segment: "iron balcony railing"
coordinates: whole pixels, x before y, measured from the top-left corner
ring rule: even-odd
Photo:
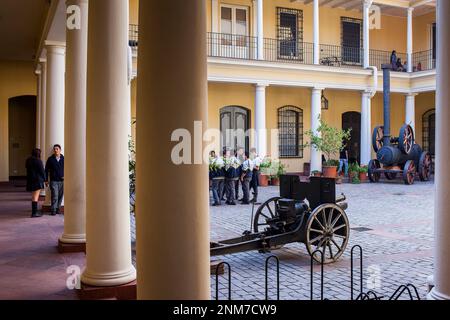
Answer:
[[[434,53],[433,50],[426,50],[428,51],[423,51],[414,53],[412,58],[413,64],[413,70],[414,72],[431,70],[436,69],[436,58]]]
[[[258,60],[258,45],[256,37],[232,34],[216,33],[208,32],[207,37],[207,53],[209,57],[215,57],[244,60]],[[278,39],[265,38],[263,43],[264,61],[275,62],[283,62],[313,65],[314,61],[314,45],[311,43],[287,39],[282,40]],[[321,44],[320,46],[319,63],[322,65],[345,68],[362,68],[364,59],[363,48]],[[436,61],[432,50],[418,52],[413,54],[413,72],[435,69],[436,65]],[[370,65],[375,66],[380,69],[383,64],[389,64],[391,60],[391,56],[392,52],[379,50],[371,49],[369,53]],[[131,47],[138,47],[138,25],[130,25],[129,36],[129,41]],[[397,53],[397,58],[400,58],[404,71],[407,67],[407,55],[404,53]]]

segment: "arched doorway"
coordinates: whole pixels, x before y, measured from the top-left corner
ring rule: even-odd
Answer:
[[[9,173],[10,179],[18,178],[26,176],[25,163],[36,143],[36,96],[17,96],[9,99],[8,105],[9,147]]]
[[[422,129],[422,147],[424,151],[428,151],[432,156],[434,159],[435,154],[435,109],[431,109],[429,110],[423,114],[422,121],[423,124]]]
[[[349,154],[349,162],[351,163],[356,162],[360,163],[360,152],[361,130],[361,114],[358,112],[347,112],[342,114],[342,129],[345,130],[351,129],[351,136],[350,140],[347,145]]]
[[[249,136],[246,134],[250,126],[250,110],[243,107],[237,106],[228,106],[220,109],[220,119],[221,141],[221,147],[222,149],[226,147],[235,150],[239,147],[244,147],[246,151],[249,151],[249,147],[250,143]]]

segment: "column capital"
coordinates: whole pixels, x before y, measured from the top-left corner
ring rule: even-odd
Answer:
[[[408,97],[414,97],[419,95],[419,93],[411,92],[410,93],[406,93],[405,96]]]
[[[260,83],[256,83],[255,86],[257,89],[261,89],[265,88],[264,89],[269,86],[269,83],[266,83],[262,82]]]
[[[364,0],[364,6],[370,8],[372,6],[373,2],[373,0]]]
[[[45,43],[45,47],[47,51],[47,53],[64,54],[65,54],[66,46],[65,42],[56,41],[52,41],[46,40]]]
[[[311,90],[313,93],[319,91],[321,92],[326,89],[325,87],[321,86],[315,86],[311,88]]]
[[[412,14],[415,8],[413,7],[409,7],[407,8],[408,14]]]

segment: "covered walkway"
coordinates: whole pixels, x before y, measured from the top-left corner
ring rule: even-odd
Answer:
[[[59,254],[57,250],[58,239],[63,230],[63,216],[52,217],[47,215],[38,219],[30,219],[29,194],[24,192],[24,187],[11,183],[6,184],[0,184],[0,274],[4,275],[0,279],[0,299],[54,300],[60,300],[77,299],[76,291],[67,290],[66,283],[68,275],[66,271],[68,266],[79,265],[82,271],[85,263],[84,253],[69,254]]]

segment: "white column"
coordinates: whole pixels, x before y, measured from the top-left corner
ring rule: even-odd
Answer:
[[[446,0],[438,0],[436,9],[438,30],[437,37],[437,41],[439,44],[437,51],[437,82],[436,101],[437,105],[436,112],[436,159],[435,196],[434,261],[434,282],[435,286],[430,293],[428,299],[445,300],[450,300],[450,198],[447,191],[450,190],[450,173],[448,170],[448,160],[450,157],[450,145],[447,140],[450,135],[450,127],[448,124],[450,121],[450,61],[447,57],[450,50],[450,1]]]
[[[313,33],[313,42],[314,50],[313,48],[314,56],[313,63],[315,64],[319,64],[320,56],[320,40],[319,33],[320,35],[319,24],[320,26],[319,20],[320,22],[319,15],[319,0],[314,0],[313,3]]]
[[[311,107],[311,129],[317,136],[317,130],[320,126],[321,108],[321,104],[322,88],[312,88]],[[322,153],[314,148],[316,147],[311,147],[311,171],[322,171]]]
[[[46,142],[42,149],[44,160],[52,154],[53,146],[57,144],[61,145],[63,153],[65,152],[64,145],[64,120],[65,88],[65,46],[61,44],[50,44],[46,46],[47,54],[47,68],[46,121]]]
[[[370,22],[369,20],[370,8],[372,4],[373,0],[364,0],[363,9],[363,58],[364,68],[368,68],[370,65]]]
[[[371,159],[372,151],[372,145],[371,141],[372,139],[371,116],[371,92],[362,92],[361,111],[361,165],[368,165]]]
[[[42,94],[42,74],[41,65],[37,65],[39,66],[35,72],[37,80],[37,96],[36,117],[36,148],[41,148],[41,122],[42,104],[41,100]]]
[[[266,86],[268,85],[262,84],[257,84],[255,88],[255,129],[256,133],[255,140],[255,144],[258,153],[262,156],[267,156],[267,142],[266,119]]]
[[[211,31],[214,33],[218,33],[219,31],[219,23],[220,19],[219,10],[218,0],[211,0]]]
[[[407,94],[405,97],[405,123],[409,125],[415,130],[415,96],[418,94]]]
[[[184,0],[173,0],[169,1],[140,1],[140,27],[138,92],[137,111],[138,121],[146,125],[137,125],[137,201],[136,205],[137,241],[138,299],[210,300],[209,214],[208,209],[208,171],[206,163],[176,165],[171,155],[176,142],[171,142],[170,138],[175,131],[185,127],[193,134],[195,121],[202,121],[203,130],[197,130],[200,138],[206,126],[208,109],[207,104],[207,67],[205,34],[206,24],[205,0],[188,1]],[[154,42],[173,49],[168,51],[154,50]],[[174,22],[166,18],[170,13],[179,18]],[[173,88],[177,89],[177,94],[173,94]],[[164,37],[159,31],[164,29]],[[203,146],[200,140],[197,146]]]
[[[263,0],[257,0],[257,39],[258,55],[258,59],[260,60],[264,60],[264,27],[263,20],[264,22],[263,9],[263,4],[264,6]]]
[[[87,54],[88,0],[66,0],[66,6],[77,5],[80,9],[80,28],[72,30],[66,29],[66,76],[65,125],[65,138],[66,142],[65,159],[65,203],[64,232],[60,238],[60,242],[70,244],[86,243],[85,227],[86,221],[86,88]]]
[[[412,59],[413,51],[413,14],[414,8],[410,7],[406,10],[408,10],[407,17],[407,71],[412,73],[413,69],[413,63]]]
[[[40,59],[39,63],[41,67],[41,90],[40,103],[41,107],[40,120],[41,125],[40,126],[40,149],[44,149],[46,142],[46,105],[47,83],[47,64],[46,59]],[[44,156],[44,152],[42,155]],[[47,159],[43,159],[44,161]]]
[[[132,264],[131,247],[129,193],[128,148],[128,95],[128,1],[118,0],[94,0],[89,2],[87,94],[87,120],[86,213],[86,267],[81,278],[82,283],[93,286],[103,287],[118,286],[133,282],[136,277],[136,272]]]

